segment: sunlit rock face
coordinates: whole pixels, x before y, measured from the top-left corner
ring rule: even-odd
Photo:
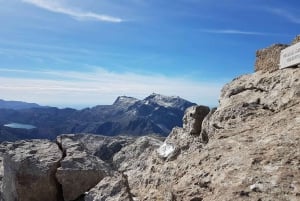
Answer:
[[[7,144],[3,162],[4,166],[3,189],[3,197],[5,201],[23,200],[24,201],[36,201],[41,200],[50,201],[63,200],[60,196],[60,190],[59,185],[54,176],[59,165],[59,162],[62,157],[62,153],[59,148],[55,143],[45,140],[34,140],[30,141],[20,141],[13,144]]]

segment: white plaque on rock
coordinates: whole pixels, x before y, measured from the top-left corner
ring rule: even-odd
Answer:
[[[280,69],[288,67],[295,66],[299,64],[300,64],[300,43],[297,43],[293,45],[286,48],[281,51],[280,58]]]

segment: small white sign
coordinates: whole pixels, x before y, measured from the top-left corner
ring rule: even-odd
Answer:
[[[281,51],[280,58],[280,69],[293,66],[300,64],[300,43],[297,43],[293,45],[286,48]]]

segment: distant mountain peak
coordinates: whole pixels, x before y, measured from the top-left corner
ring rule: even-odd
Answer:
[[[168,96],[156,93],[152,93],[152,94],[148,96],[143,100],[169,100],[179,98],[181,97],[169,96]]]
[[[127,106],[132,105],[136,102],[139,101],[139,100],[133,97],[125,96],[121,96],[117,97],[117,98],[113,104],[113,105],[118,106]]]
[[[160,106],[167,107],[175,107],[180,108],[185,104],[190,102],[178,96],[168,96],[160,94],[154,93],[152,93],[152,94],[145,98],[144,100],[145,104],[156,104]]]

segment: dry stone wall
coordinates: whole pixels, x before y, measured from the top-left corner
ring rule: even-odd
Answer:
[[[269,47],[259,50],[256,53],[255,72],[259,71],[268,72],[273,72],[279,69],[280,58],[280,54],[281,50],[282,50],[289,46],[288,45],[280,44],[274,44]]]
[[[273,72],[279,69],[280,57],[280,52],[284,49],[290,46],[286,44],[274,44],[270,46],[269,47],[258,50],[257,49],[256,55],[255,68],[255,72],[259,71],[266,72]],[[291,43],[291,45],[293,45],[299,42],[300,42],[300,35],[297,35],[293,40]]]

